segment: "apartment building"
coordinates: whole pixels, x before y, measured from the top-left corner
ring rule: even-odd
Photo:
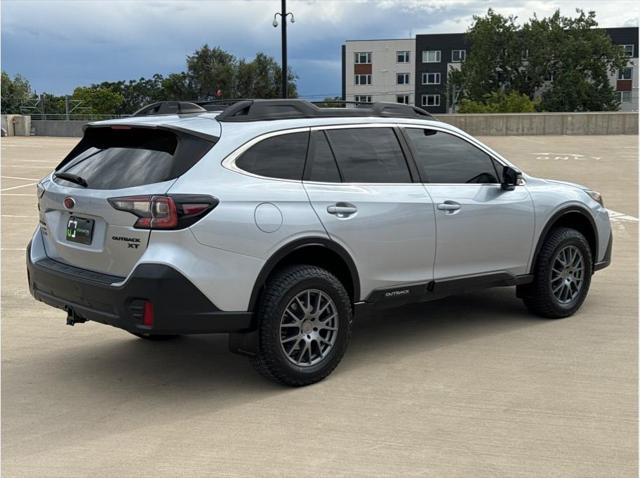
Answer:
[[[342,99],[354,101],[378,101],[407,102],[422,107],[432,113],[450,113],[458,95],[446,84],[450,70],[460,68],[471,48],[466,33],[450,34],[433,34],[417,35],[415,39],[348,41],[342,47]],[[622,111],[638,111],[639,100],[638,95],[638,29],[634,27],[604,28],[614,43],[622,47],[628,58],[627,67],[610,75],[611,85],[619,96]],[[399,63],[398,59],[406,60],[406,56],[397,56],[402,51],[408,52],[411,64]]]
[[[370,102],[381,101],[415,104],[415,41],[411,39],[396,39],[394,40],[369,40],[347,41],[342,47],[342,96],[344,100]]]

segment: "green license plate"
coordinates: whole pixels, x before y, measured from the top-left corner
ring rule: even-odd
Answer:
[[[66,239],[71,242],[81,243],[87,245],[91,244],[94,224],[94,220],[82,218],[75,216],[70,216],[67,223],[66,232]]]

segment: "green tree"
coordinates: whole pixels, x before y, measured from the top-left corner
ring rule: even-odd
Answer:
[[[187,73],[188,81],[192,86],[198,98],[205,99],[212,99],[218,96],[216,92],[221,92],[222,96],[227,98],[232,97],[233,91],[234,76],[237,62],[235,57],[218,47],[211,49],[206,43],[203,47],[195,51],[192,56],[187,56]]]
[[[508,93],[514,91],[526,95],[532,100],[541,95],[540,109],[548,111],[586,111],[615,110],[619,106],[613,89],[609,83],[608,75],[623,67],[627,63],[623,53],[611,40],[605,32],[598,30],[594,12],[586,13],[579,9],[575,18],[562,16],[558,10],[551,17],[539,19],[536,15],[520,28],[515,23],[515,17],[505,17],[489,9],[486,16],[474,18],[474,23],[469,30],[470,51],[458,74],[450,74],[452,88],[462,91],[463,97],[473,102],[484,103],[488,94],[501,91]]]
[[[576,18],[564,17],[557,10],[551,17],[540,20],[534,17],[524,29],[533,50],[535,42],[540,39],[544,57],[538,52],[531,57],[529,71],[538,76],[542,73],[553,81],[542,93],[541,108],[547,111],[587,111],[618,110],[619,103],[614,90],[609,81],[609,73],[614,74],[626,65],[626,59],[620,47],[612,43],[610,38],[604,31],[596,29],[597,25],[594,12],[585,13],[579,10]]]
[[[489,9],[486,16],[474,16],[474,23],[468,31],[468,39],[471,45],[470,52],[461,68],[461,75],[453,80],[460,82],[466,98],[476,101],[481,101],[487,93],[510,87],[519,82],[521,64],[522,40],[518,33],[518,29],[514,16],[505,17]]]
[[[524,94],[513,91],[507,94],[503,92],[494,92],[485,96],[482,101],[476,101],[468,99],[463,99],[460,103],[458,113],[509,113],[532,112],[536,111],[537,102],[532,101],[526,94]]]
[[[21,105],[35,98],[35,96],[31,88],[29,81],[19,74],[16,74],[13,79],[6,72],[2,71],[1,76],[1,101],[0,108],[3,114],[19,114]]]
[[[123,95],[106,88],[98,86],[93,86],[89,87],[77,87],[74,91],[72,99],[82,101],[82,105],[90,108],[92,114],[100,114],[111,115],[119,108],[124,101]]]

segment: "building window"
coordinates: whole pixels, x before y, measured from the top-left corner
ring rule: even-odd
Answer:
[[[372,56],[371,52],[357,52],[353,55],[355,55],[355,63],[358,64],[371,64],[371,56]]]
[[[630,45],[621,45],[623,49],[625,56],[629,57],[633,57],[634,55],[634,45],[632,44],[628,44]]]
[[[398,51],[396,52],[397,58],[397,63],[409,63],[410,61],[410,52],[408,51]]]
[[[408,85],[409,83],[409,73],[397,73],[397,84],[400,85]]]
[[[425,85],[436,85],[441,83],[441,74],[439,73],[422,73],[422,84]]]
[[[628,103],[632,101],[632,92],[630,91],[619,91],[619,99],[620,103]]]
[[[452,50],[452,62],[462,62],[465,60],[466,56],[466,50]]]
[[[354,97],[354,101],[359,102],[367,103],[371,103],[372,101],[372,97],[369,95],[355,95]]]
[[[372,75],[370,74],[357,74],[359,75],[355,75],[355,85],[371,85],[372,81]]]
[[[421,101],[421,105],[424,106],[440,106],[440,95],[436,94],[432,94],[428,95],[422,95]]]
[[[632,68],[630,67],[626,67],[618,71],[618,79],[621,80],[631,80],[632,78]]]
[[[521,56],[522,60],[527,60],[529,56],[529,49],[524,49],[523,51],[522,49],[522,54]]]
[[[422,62],[425,63],[439,63],[441,60],[441,51],[439,50],[429,50],[427,51],[423,51],[422,54]]]
[[[409,95],[397,95],[396,99],[397,101],[397,103],[408,104],[409,104]]]
[[[554,78],[554,76],[553,72],[546,72],[543,79],[546,82],[552,82]]]

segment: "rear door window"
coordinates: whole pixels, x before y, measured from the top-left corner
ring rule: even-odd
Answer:
[[[336,163],[335,158],[323,131],[315,131],[311,133],[311,140],[309,150],[309,158],[305,175],[305,180],[320,182],[341,182],[340,174]]]
[[[87,183],[89,189],[119,189],[157,183],[177,178],[189,169],[211,149],[217,139],[213,137],[209,140],[183,133],[157,129],[124,127],[118,128],[105,127],[88,129],[83,139],[56,169],[56,172],[67,172],[82,177]],[[81,186],[57,177],[55,181],[74,187]]]
[[[394,131],[392,128],[347,128],[345,129],[332,129],[326,131],[328,137],[344,182],[363,183],[406,183],[413,182],[402,150]]]
[[[309,132],[300,132],[277,135],[263,140],[253,146],[240,156],[235,162],[236,166],[243,170],[256,175],[272,178],[298,180],[302,179],[308,144]]]

